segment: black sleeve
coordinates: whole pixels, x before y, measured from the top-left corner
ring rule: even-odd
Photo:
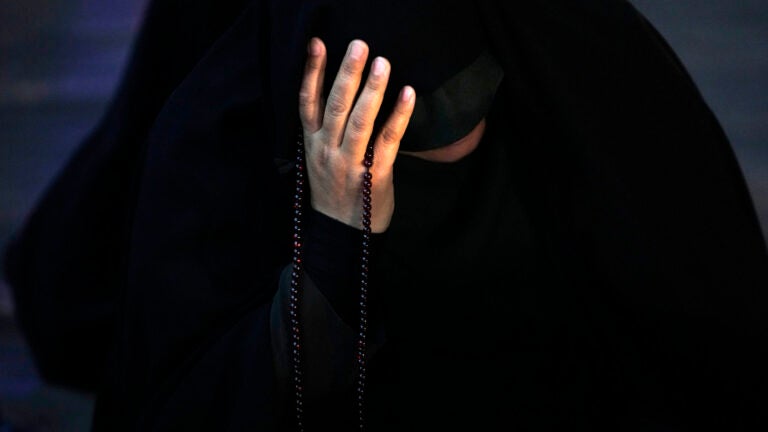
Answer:
[[[340,317],[349,325],[357,326],[359,318],[359,292],[361,276],[362,231],[334,219],[312,208],[308,213],[304,254],[304,270]],[[383,234],[371,234],[371,252],[374,258]]]
[[[326,411],[340,405],[350,405],[338,402],[351,398],[354,381],[354,348],[358,316],[361,236],[362,232],[311,209],[307,221],[304,266],[301,277],[301,290],[300,310],[305,396],[308,400],[321,401]],[[290,381],[291,359],[290,352],[289,300],[290,296],[292,265],[287,265],[283,271],[272,307],[271,326],[272,342],[276,372],[281,399],[285,401],[292,397]],[[369,337],[369,355],[373,355],[378,347],[383,343],[383,329],[372,321]],[[375,249],[382,236],[374,234],[372,240]]]

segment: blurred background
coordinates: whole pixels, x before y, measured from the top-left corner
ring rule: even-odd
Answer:
[[[47,185],[102,114],[120,76],[133,37],[138,29],[146,0],[0,0],[0,250],[4,248],[13,232],[19,228]],[[665,36],[690,71],[730,138],[747,180],[760,217],[764,233],[768,233],[768,60],[768,2],[764,0],[632,0]],[[39,379],[24,341],[13,321],[13,305],[8,288],[0,280],[0,432],[88,431],[93,400],[91,396],[47,385]]]

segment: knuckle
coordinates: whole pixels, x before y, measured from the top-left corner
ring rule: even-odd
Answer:
[[[343,62],[340,69],[340,74],[350,76],[352,76],[360,73],[362,68],[360,62],[351,60]]]
[[[318,72],[321,68],[322,62],[318,59],[310,59],[306,64],[306,71],[312,73]]]
[[[330,115],[337,116],[341,116],[345,115],[348,110],[347,104],[342,98],[337,95],[332,95],[327,102],[327,108]]]
[[[363,116],[359,115],[355,115],[350,118],[348,125],[350,132],[355,135],[361,135],[365,133],[369,126],[369,124]]]
[[[400,136],[398,132],[394,128],[390,126],[385,126],[381,132],[381,137],[385,144],[394,144],[400,140]]]
[[[382,91],[385,86],[385,81],[384,79],[380,77],[375,77],[373,76],[368,79],[366,83],[366,87],[370,90],[374,92],[377,92]]]
[[[314,104],[315,100],[313,93],[308,90],[302,90],[299,94],[299,105],[304,108],[312,106]]]
[[[395,108],[394,111],[397,116],[406,118],[410,117],[410,109],[406,104],[402,104],[398,103]]]

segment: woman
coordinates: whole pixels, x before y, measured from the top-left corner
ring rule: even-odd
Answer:
[[[652,28],[628,3],[618,0],[486,2],[230,2],[225,5],[153,3],[126,80],[108,116],[45,199],[10,255],[9,277],[16,288],[20,318],[50,377],[99,386],[95,430],[267,430],[282,428],[358,427],[360,362],[355,366],[357,325],[363,312],[370,318],[366,334],[363,422],[369,430],[445,426],[497,429],[685,430],[711,426],[744,431],[765,423],[766,380],[765,249],[747,191],[723,133],[679,62]],[[319,147],[345,144],[341,130],[358,131],[356,156],[368,133],[375,137],[373,154],[370,264],[367,276],[357,275],[360,201],[355,182],[363,172],[350,156],[346,175],[317,157]],[[336,71],[351,39],[364,39],[369,53],[389,59],[391,71],[380,114],[374,113],[383,83],[351,102],[366,54],[346,69],[351,85],[335,87],[312,66],[305,75],[301,122],[295,114],[307,44],[311,37],[309,65],[327,64],[326,77],[345,78]],[[307,176],[303,190],[299,282],[291,286],[290,271],[295,185],[296,131],[303,127]],[[290,289],[301,288],[300,402],[291,386],[290,313]],[[66,361],[70,342],[90,346],[93,337],[102,343],[85,351],[104,372],[99,381]],[[399,146],[373,131],[385,130],[399,93],[401,114],[393,116],[399,138],[412,103],[414,113]],[[443,163],[428,160],[438,150],[472,135],[479,140]],[[326,94],[337,118],[328,135],[318,96]],[[367,310],[359,310],[359,276],[370,278]],[[171,36],[162,33],[169,18],[188,18]],[[81,320],[70,319],[80,304],[91,304]],[[401,89],[407,84],[418,92],[414,104]],[[362,111],[366,120],[351,124],[346,115]],[[341,87],[345,103],[330,102]]]

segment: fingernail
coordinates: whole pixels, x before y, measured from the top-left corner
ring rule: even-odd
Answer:
[[[402,101],[405,102],[410,102],[413,97],[414,93],[414,90],[410,87],[405,87],[402,92],[401,97]]]
[[[349,55],[351,59],[357,60],[361,58],[363,54],[363,47],[362,43],[357,41],[353,41],[350,46]]]
[[[372,73],[377,76],[383,75],[385,71],[386,67],[386,64],[384,59],[380,57],[379,57],[374,60],[372,69]]]
[[[310,55],[314,56],[318,56],[321,55],[321,47],[319,41],[315,38],[314,38],[310,40],[309,47],[309,51]]]

